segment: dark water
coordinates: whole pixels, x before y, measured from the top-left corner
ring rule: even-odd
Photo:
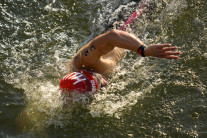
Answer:
[[[120,15],[125,19],[133,12],[137,4],[127,0],[118,0],[114,2],[109,0],[9,0],[0,0],[0,113],[0,136],[3,137],[203,137],[207,136],[207,90],[206,86],[207,82],[207,44],[207,2],[204,0],[162,0],[148,1],[147,9],[143,15],[136,19],[134,23],[126,30],[135,34],[147,44],[156,43],[171,43],[178,46],[182,53],[179,60],[170,60],[151,58],[141,58],[135,53],[128,51],[124,58],[115,70],[113,76],[109,79],[110,85],[98,93],[93,99],[89,99],[82,104],[77,101],[65,103],[58,90],[58,83],[60,78],[68,72],[67,64],[77,50],[91,39],[104,31],[109,24],[114,22]]]

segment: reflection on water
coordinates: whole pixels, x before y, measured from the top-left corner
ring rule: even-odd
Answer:
[[[68,66],[68,62],[77,50],[94,37],[105,31],[106,27],[113,23],[122,24],[138,5],[135,2],[119,0],[115,1],[104,0],[100,1],[90,0],[84,1],[78,0],[74,1],[58,0],[37,1],[33,0],[20,1],[6,0],[0,3],[0,62],[0,98],[0,136],[4,137],[11,136],[34,137],[43,136],[48,137],[91,136],[95,137],[106,136],[143,137],[149,136],[158,137],[168,136],[177,137],[202,137],[207,135],[206,128],[206,109],[207,105],[206,100],[206,70],[207,64],[206,60],[207,24],[206,12],[207,4],[204,0],[176,0],[148,1],[147,10],[143,15],[136,19],[134,23],[126,29],[128,32],[132,32],[147,44],[156,43],[171,43],[178,46],[180,51],[182,52],[181,59],[177,61],[170,61],[162,59],[148,58],[141,58],[135,53],[127,51],[124,57],[115,70],[113,75],[109,78],[110,85],[102,90],[91,98],[83,98],[81,102],[68,100],[59,93],[58,86],[59,79],[69,71]]]

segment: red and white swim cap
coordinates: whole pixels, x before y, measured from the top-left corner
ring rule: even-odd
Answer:
[[[71,95],[71,91],[73,90],[79,93],[82,93],[95,92],[93,93],[97,92],[98,88],[97,82],[90,73],[84,70],[81,70],[77,72],[74,72],[65,76],[60,80],[59,87],[62,92],[64,91],[68,91],[69,95],[70,97]]]

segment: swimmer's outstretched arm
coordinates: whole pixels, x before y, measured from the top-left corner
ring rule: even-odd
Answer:
[[[102,72],[108,68],[109,68],[115,64],[119,61],[123,52],[114,52],[121,48],[123,49],[127,49],[136,52],[141,45],[144,45],[144,43],[138,39],[138,38],[131,34],[127,32],[113,29],[111,30],[98,36],[92,40],[87,44],[80,49],[76,54],[73,59],[73,64],[76,69],[87,68],[85,69],[90,69],[90,68],[96,71]],[[147,56],[170,59],[178,59],[180,53],[175,51],[178,47],[173,47],[169,44],[154,44],[148,46],[144,48],[144,55]],[[105,59],[108,58],[115,59],[114,61],[112,60],[109,62],[110,61]]]

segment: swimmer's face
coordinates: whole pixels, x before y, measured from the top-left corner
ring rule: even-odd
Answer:
[[[106,79],[103,78],[101,74],[97,73],[93,73],[93,76],[96,80],[98,85],[98,89],[101,89],[101,87],[105,87],[108,83],[106,80]]]

